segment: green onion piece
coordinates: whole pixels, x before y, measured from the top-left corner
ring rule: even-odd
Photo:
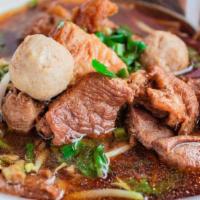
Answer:
[[[124,128],[117,128],[112,132],[114,133],[114,137],[118,140],[123,140],[127,139],[127,134]]]
[[[115,42],[120,43],[124,43],[126,40],[126,36],[122,33],[118,33],[120,34],[116,34],[109,36],[109,39]]]
[[[79,150],[80,141],[78,141],[76,142],[71,144],[65,145],[64,145],[60,148],[60,152],[61,152],[64,159],[66,160],[71,158],[78,154]]]
[[[199,68],[200,66],[200,56],[199,52],[195,49],[190,47],[188,47],[188,50],[190,63],[192,63],[195,68]]]
[[[141,69],[141,64],[140,63],[136,61],[134,66],[133,71],[134,72],[140,69]]]
[[[118,34],[122,34],[127,37],[131,37],[133,33],[132,32],[130,28],[126,26],[122,26],[120,27],[116,30],[117,35]]]
[[[109,163],[107,158],[104,152],[104,148],[103,145],[99,145],[94,151],[93,157],[94,159],[94,164],[96,169],[97,175],[98,177],[102,177],[103,178],[107,176],[108,171],[109,167]]]
[[[138,54],[144,53],[143,52],[146,48],[147,47],[145,43],[141,41],[135,41],[130,38],[129,39],[127,45],[127,49],[130,51],[138,50],[137,51]]]
[[[125,52],[125,48],[124,44],[118,43],[114,43],[114,46],[113,44],[112,49],[116,52],[118,56],[123,56],[123,55]]]
[[[12,148],[6,143],[6,142],[1,139],[0,140],[0,148],[3,149],[7,149],[8,150]]]
[[[105,37],[104,33],[100,32],[97,32],[95,33],[98,38],[103,42],[105,42],[106,35]]]
[[[8,72],[8,64],[3,64],[1,65],[0,66],[0,81],[2,79],[4,75]]]
[[[137,59],[137,55],[133,53],[128,53],[121,57],[121,58],[125,63],[128,67],[130,65]]]
[[[146,178],[143,178],[139,180],[137,180],[133,178],[132,177],[129,181],[128,179],[128,183],[131,188],[138,192],[140,192],[146,194],[156,194],[156,193],[155,189],[151,186]]]
[[[5,46],[4,35],[3,33],[0,33],[0,51],[4,49]]]
[[[30,0],[29,5],[29,7],[33,8],[37,6],[38,4],[38,0]]]
[[[63,20],[59,20],[61,21],[58,21],[56,28],[59,29],[63,28],[65,23]]]
[[[115,30],[109,35],[105,35],[105,34],[101,32],[97,32],[96,34],[100,39],[105,44],[116,52],[116,53],[123,61],[127,66],[128,72],[132,73],[133,72],[140,69],[141,68],[140,59],[141,54],[143,53],[147,46],[146,45],[143,41],[136,41],[132,39],[132,31],[127,27],[119,27],[119,28]]]
[[[123,68],[119,70],[116,75],[121,78],[128,78],[129,74],[126,68]]]
[[[34,144],[33,143],[30,143],[26,144],[26,159],[31,162],[33,161],[34,157]]]
[[[103,64],[98,61],[99,60],[93,59],[92,61],[92,65],[95,70],[99,73],[103,75],[108,77],[115,78],[117,77],[115,73],[108,70],[108,68]]]

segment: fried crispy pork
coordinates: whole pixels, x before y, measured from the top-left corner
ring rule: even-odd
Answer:
[[[108,66],[109,70],[116,72],[120,70],[121,69],[126,67],[124,63],[122,61],[116,54],[113,50],[109,48],[100,41],[95,35],[84,32],[81,28],[74,24],[70,22],[66,22],[63,27],[57,29],[52,33],[52,37],[57,41],[66,47],[70,52],[74,58],[75,62],[74,75],[74,80],[90,72],[94,71],[94,70],[91,65],[93,59],[96,59]]]
[[[123,105],[127,102],[131,102],[133,98],[132,92],[126,83],[126,82],[120,79],[110,79],[97,73],[91,73],[83,77],[78,83],[68,90],[57,99],[53,101],[44,117],[37,127],[40,132],[44,131],[48,131],[42,133],[49,136],[49,131],[51,130],[54,136],[53,143],[56,145],[60,145],[71,142],[81,136],[86,135],[93,138],[100,137],[105,135],[115,128],[115,123],[119,109]],[[44,128],[45,125],[50,128]]]
[[[198,78],[195,79],[191,78],[184,78],[184,81],[194,90],[197,97],[199,104],[200,102],[200,79]]]
[[[74,10],[73,20],[75,24],[79,25],[81,27],[91,33],[93,33],[97,31],[101,31],[103,28],[107,27],[111,27],[111,28],[115,27],[115,24],[107,19],[108,17],[113,15],[118,12],[118,8],[117,5],[108,0],[88,0],[83,3],[79,7]]]

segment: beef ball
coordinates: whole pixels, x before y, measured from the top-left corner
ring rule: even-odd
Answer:
[[[25,93],[29,95],[33,98],[39,100],[49,100],[53,97],[57,95],[66,89],[73,75],[74,61],[72,56],[68,50],[63,46],[55,41],[53,39],[40,34],[35,34],[37,35],[27,36],[20,46],[17,49],[12,58],[11,63],[9,69],[11,77],[11,80],[16,88]]]
[[[187,67],[189,63],[189,59],[188,50],[186,45],[180,38],[173,34],[165,31],[154,31],[145,38],[145,43],[147,44],[147,48],[142,56],[141,61],[142,62],[144,66],[148,67],[149,66],[154,66],[154,65],[162,67],[165,71],[177,71],[183,69]]]

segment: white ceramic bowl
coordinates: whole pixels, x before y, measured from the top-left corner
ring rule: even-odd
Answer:
[[[0,14],[2,14],[11,10],[14,9],[18,8],[24,5],[30,1],[31,0],[0,0]],[[24,198],[15,197],[10,195],[2,194],[1,192],[0,196],[0,200],[23,200]],[[200,196],[197,196],[193,197],[182,199],[183,200],[200,200]]]

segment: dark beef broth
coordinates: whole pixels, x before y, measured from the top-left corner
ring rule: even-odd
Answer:
[[[61,169],[57,176],[63,181],[66,186],[66,200],[67,198],[67,194],[74,191],[80,191],[88,189],[107,188],[111,188],[113,187],[112,183],[116,181],[116,177],[126,180],[134,179],[139,180],[145,177],[149,181],[150,185],[156,188],[159,192],[158,194],[149,196],[150,199],[172,199],[195,195],[200,194],[200,173],[184,173],[176,170],[164,164],[153,151],[147,150],[141,145],[139,144],[131,150],[119,156],[112,160],[110,165],[111,171],[106,179],[93,179],[84,177],[79,174],[71,175]],[[15,134],[11,132],[6,132],[4,139],[12,148],[14,153],[18,155],[24,160],[25,154],[25,147],[28,142],[35,142],[41,138],[34,133],[28,137]],[[42,168],[48,168],[53,171],[59,164],[56,156],[51,149],[49,149],[51,152],[47,160],[46,165]],[[1,150],[0,154],[8,153],[5,151]],[[111,143],[113,141],[107,141],[107,143]],[[0,190],[5,191],[2,187]]]
[[[166,165],[159,160],[156,154],[152,151],[147,150],[141,145],[139,144],[131,150],[117,157],[111,161],[111,171],[107,179],[91,179],[78,175],[72,176],[62,170],[58,174],[59,178],[64,181],[66,190],[66,195],[65,199],[67,199],[67,194],[73,191],[79,191],[88,189],[105,188],[109,188],[113,187],[112,183],[116,181],[116,176],[124,180],[133,178],[138,180],[145,176],[152,186],[159,188],[161,194],[154,195],[150,195],[148,199],[172,199],[189,196],[200,194],[200,172],[191,173],[187,173],[180,172]],[[0,52],[0,57],[10,57],[17,47],[26,28],[36,16],[41,13],[36,9],[32,9],[30,10],[21,12],[5,20],[0,22],[0,31],[3,35],[5,46]],[[121,14],[118,15],[113,19],[120,24],[126,24],[132,27],[136,33],[142,33],[135,25],[135,19],[141,18],[140,19],[152,25],[154,23],[155,28],[163,28],[160,26],[155,24],[155,20],[145,16],[142,12],[134,10],[134,13],[132,7],[121,6]],[[37,133],[27,136],[22,136],[13,133],[6,130],[4,139],[12,148],[14,152],[24,159],[25,149],[25,145],[30,141],[34,143],[37,140],[41,140]],[[47,167],[53,171],[59,164],[56,156],[52,150],[50,150],[51,152],[47,160],[45,168]],[[9,153],[6,151],[1,149],[0,154]],[[111,141],[107,141],[108,145],[106,146],[112,146]],[[3,193],[3,188],[0,189]]]

